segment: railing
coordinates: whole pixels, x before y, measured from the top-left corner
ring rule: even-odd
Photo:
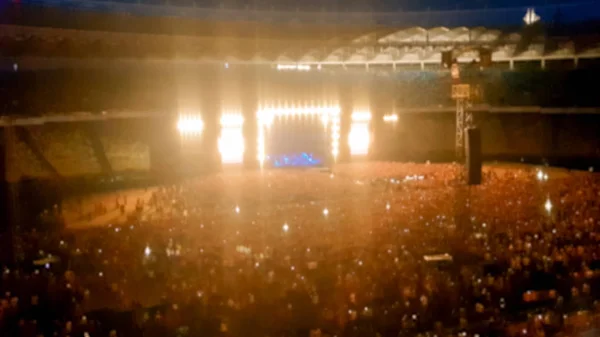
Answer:
[[[211,21],[254,21],[280,23],[286,23],[295,22],[300,23],[364,25],[409,26],[421,26],[425,27],[440,26],[477,26],[496,27],[521,25],[527,8],[520,7],[464,10],[407,12],[372,12],[294,11],[212,8],[175,6],[166,4],[146,4],[142,2],[130,3],[102,1],[72,0],[12,0],[21,5],[30,5],[86,11],[118,13],[143,16],[180,17],[187,17]],[[544,22],[551,22],[558,21],[562,24],[566,24],[600,19],[600,1],[592,0],[587,2],[569,3],[558,5],[537,6],[535,10]]]

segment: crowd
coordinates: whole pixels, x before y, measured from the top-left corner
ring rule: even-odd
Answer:
[[[14,241],[18,263],[4,265],[0,285],[0,336],[406,336],[419,334],[433,336],[560,335],[569,336],[598,327],[600,285],[600,176],[587,172],[570,172],[524,167],[486,167],[482,186],[465,187],[461,166],[450,164],[361,163],[336,166],[333,171],[309,170],[272,170],[249,172],[226,172],[170,186],[163,186],[148,190],[149,197],[132,200],[121,197],[105,207],[113,210],[134,202],[136,206],[125,222],[75,230],[22,232]]]

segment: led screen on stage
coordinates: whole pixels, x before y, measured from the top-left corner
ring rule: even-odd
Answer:
[[[265,164],[274,167],[315,166],[325,165],[330,152],[330,142],[328,136],[327,128],[323,123],[319,115],[306,115],[289,117],[285,116],[275,117],[272,124],[265,134]]]

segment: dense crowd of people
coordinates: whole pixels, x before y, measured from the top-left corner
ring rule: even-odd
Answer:
[[[482,186],[464,187],[462,168],[452,164],[416,164],[362,163],[337,166],[332,172],[313,170],[271,170],[251,172],[226,172],[147,191],[148,198],[128,199],[122,196],[104,207],[113,210],[134,202],[135,208],[122,222],[75,230],[21,232],[13,242],[18,262],[4,265],[0,282],[0,336],[402,336],[428,334],[432,336],[551,335],[558,333],[569,336],[598,327],[600,311],[599,303],[600,177],[590,172],[571,172],[523,167],[486,167]]]

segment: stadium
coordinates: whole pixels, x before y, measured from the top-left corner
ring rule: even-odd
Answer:
[[[600,180],[594,172],[600,161],[600,100],[595,84],[600,74],[600,1],[485,1],[452,3],[445,1],[400,1],[307,2],[154,0],[131,1],[15,0],[0,4],[0,168],[3,174],[1,224],[0,336],[386,336],[579,335],[595,333],[600,326],[598,241]]]

